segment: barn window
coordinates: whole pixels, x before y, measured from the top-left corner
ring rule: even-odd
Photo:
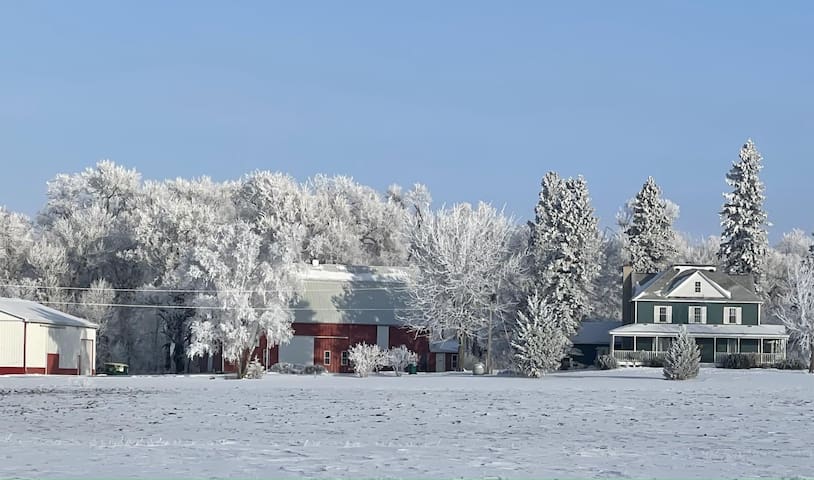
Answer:
[[[347,351],[342,351],[341,354],[341,366],[348,366],[349,364],[349,352]]]
[[[457,370],[458,368],[458,355],[456,354],[451,354],[450,357],[450,366],[452,370]]]
[[[701,282],[695,282],[694,286],[695,290],[695,293],[700,293],[702,292],[701,287]]]
[[[331,352],[329,351],[324,351],[324,356],[323,361],[324,365],[330,365],[331,357]]]

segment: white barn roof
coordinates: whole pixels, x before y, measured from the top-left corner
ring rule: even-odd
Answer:
[[[52,325],[91,328],[97,329],[99,326],[87,320],[57,310],[32,301],[13,298],[0,297],[0,311],[26,322]]]

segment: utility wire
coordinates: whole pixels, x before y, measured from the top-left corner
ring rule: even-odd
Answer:
[[[282,290],[248,290],[228,289],[224,290],[190,289],[172,289],[150,288],[104,288],[103,290],[117,292],[142,293],[275,293]],[[85,291],[98,290],[88,287],[49,286],[39,285],[7,284],[0,284],[0,287],[30,289],[60,290],[79,291]],[[402,286],[396,286],[394,287],[349,287],[349,291],[377,291],[381,290],[394,291],[406,291],[410,287]],[[314,289],[304,288],[302,292],[321,292],[325,293],[336,292],[338,289]]]
[[[174,305],[131,304],[104,303],[52,301],[39,301],[36,303],[55,305],[87,306],[108,307],[133,308],[172,309],[211,310],[235,310],[231,307],[207,306],[196,305],[194,306]],[[322,308],[300,307],[287,307],[285,308],[279,308],[279,310],[288,311],[416,311],[422,309],[414,308]],[[276,307],[248,307],[254,310],[278,310]]]

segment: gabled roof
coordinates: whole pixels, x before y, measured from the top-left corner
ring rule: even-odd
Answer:
[[[51,308],[32,301],[14,298],[0,297],[0,311],[29,323],[36,323],[63,326],[70,326],[98,329],[98,325],[86,320]]]
[[[641,335],[646,336],[674,336],[678,334],[681,326],[686,327],[689,336],[708,336],[754,338],[776,338],[780,339],[789,337],[784,326],[780,325],[728,325],[706,324],[664,324],[639,323],[623,325],[610,331],[612,335],[621,336]]]
[[[755,294],[753,281],[750,276],[742,275],[732,275],[718,271],[715,267],[694,265],[676,265],[649,278],[645,283],[635,285],[632,300],[653,301],[692,300],[703,300],[703,297],[682,297],[670,296],[670,292],[674,291],[682,284],[693,276],[697,274],[709,283],[726,297],[723,300],[731,302],[756,303],[762,303],[761,299]],[[722,300],[717,297],[710,297],[710,300]]]

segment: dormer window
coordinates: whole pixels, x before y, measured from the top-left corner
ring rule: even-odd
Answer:
[[[702,291],[701,286],[701,282],[697,281],[694,284],[694,289],[695,293],[701,293]]]

